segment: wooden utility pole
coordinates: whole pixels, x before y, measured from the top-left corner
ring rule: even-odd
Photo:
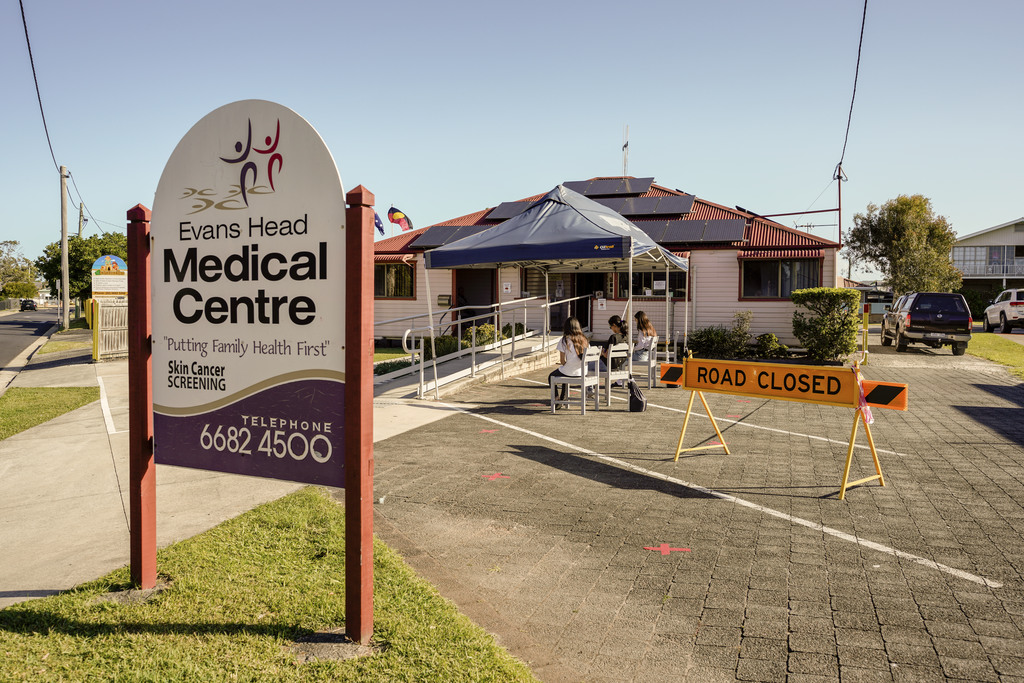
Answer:
[[[65,166],[60,166],[61,214],[61,323],[62,329],[67,329],[69,325],[69,304],[68,243],[67,204],[67,182],[68,173]]]

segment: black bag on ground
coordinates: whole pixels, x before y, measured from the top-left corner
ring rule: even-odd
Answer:
[[[634,379],[630,378],[627,382],[627,386],[629,394],[629,412],[642,412],[646,411],[647,405],[647,400]]]

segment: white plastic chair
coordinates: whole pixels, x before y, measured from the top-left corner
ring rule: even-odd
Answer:
[[[572,392],[572,388],[578,388],[580,392],[579,401],[582,415],[586,415],[587,389],[592,386],[594,390],[594,409],[599,411],[600,379],[600,374],[596,369],[592,371],[589,369],[592,362],[596,368],[600,358],[601,347],[592,345],[588,347],[582,360],[582,372],[581,376],[571,377],[555,376],[550,378],[549,382],[551,394],[551,413],[555,414],[557,405],[569,406],[575,402]],[[562,384],[567,385],[566,400],[557,399],[556,389]]]
[[[603,382],[606,395],[607,406],[611,406],[611,391],[613,382],[622,380],[624,384],[629,377],[629,368],[628,364],[629,350],[629,345],[625,343],[609,346],[606,362],[606,370],[604,374]],[[618,369],[612,369],[618,359],[622,359],[622,366]]]
[[[655,387],[659,377],[659,363],[657,349],[659,336],[652,337],[647,361],[634,361],[633,365],[636,370],[637,374],[646,370],[647,380],[647,389]]]

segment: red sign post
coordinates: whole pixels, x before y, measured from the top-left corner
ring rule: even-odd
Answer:
[[[155,466],[153,440],[151,324],[150,289],[150,209],[140,204],[127,211],[128,224],[127,231],[129,271],[128,323],[129,367],[129,412],[130,442],[129,448],[130,498],[130,573],[133,584],[142,589],[154,588],[156,580]]]
[[[372,541],[373,451],[372,405],[373,395],[372,371],[373,289],[372,251],[374,227],[373,194],[360,185],[346,195],[346,318],[345,474],[346,546],[346,632],[351,640],[364,644],[369,643],[373,627],[373,548]]]

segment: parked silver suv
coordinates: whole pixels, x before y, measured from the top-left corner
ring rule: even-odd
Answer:
[[[983,317],[984,332],[993,332],[997,324],[1002,333],[1010,333],[1013,327],[1024,327],[1024,289],[1012,289],[1003,291],[985,310]]]

